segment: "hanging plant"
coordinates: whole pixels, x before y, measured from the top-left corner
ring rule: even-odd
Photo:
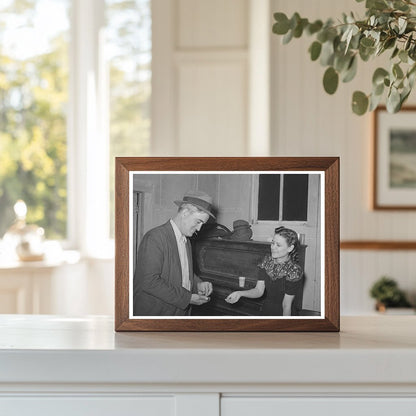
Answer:
[[[390,54],[390,65],[386,68],[380,67],[375,70],[372,79],[372,88],[369,94],[359,91],[355,91],[352,96],[352,109],[355,114],[362,115],[376,108],[385,94],[386,106],[390,113],[398,112],[414,87],[416,72],[416,2],[409,0],[366,0],[366,11],[364,20],[357,19],[353,13],[343,15],[341,20],[337,24],[331,18],[325,22],[318,20],[312,22],[296,13],[289,19],[284,13],[274,13],[273,33],[283,36],[283,43],[287,44],[294,38],[300,38],[303,34],[311,35],[315,38],[308,50],[312,61],[319,61],[322,66],[326,67],[323,78],[323,88],[329,94],[334,94],[338,87],[339,81],[348,82],[355,78],[358,60],[366,62],[375,57],[386,53]],[[356,0],[359,4],[365,0]]]

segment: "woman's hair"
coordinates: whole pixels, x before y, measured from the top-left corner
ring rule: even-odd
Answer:
[[[298,253],[299,249],[299,242],[297,233],[294,230],[286,228],[282,226],[275,229],[275,235],[279,235],[283,237],[286,241],[288,245],[289,246],[293,245],[293,249],[289,254],[291,260],[296,263],[299,263],[299,257]]]

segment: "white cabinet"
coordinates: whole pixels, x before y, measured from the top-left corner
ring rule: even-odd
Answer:
[[[0,314],[33,314],[88,315],[92,314],[103,315],[109,315],[114,309],[114,295],[113,291],[114,273],[114,259],[80,259],[79,253],[74,251],[64,251],[61,258],[35,262],[29,262],[9,261],[0,255]]]
[[[185,416],[271,416],[288,414],[292,416],[349,416],[353,415],[380,416],[415,416],[416,409],[416,316],[341,317],[341,333],[115,333],[113,320],[106,317],[80,317],[76,318],[42,315],[0,315],[0,414],[11,416],[29,414],[35,416],[69,415],[108,416],[116,415]]]

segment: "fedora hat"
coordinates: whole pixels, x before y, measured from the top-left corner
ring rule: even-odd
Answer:
[[[249,223],[247,221],[240,219],[239,220],[235,220],[233,223],[233,227],[234,231],[243,228],[249,228],[251,227]]]
[[[209,195],[204,192],[196,190],[186,192],[182,200],[175,200],[174,203],[178,206],[185,204],[190,204],[194,206],[204,212],[208,214],[215,219],[215,216],[213,212],[212,199]]]
[[[251,240],[253,233],[251,226],[246,220],[238,219],[233,222],[233,231],[230,235],[225,238],[227,238],[231,240],[243,241],[247,241]]]

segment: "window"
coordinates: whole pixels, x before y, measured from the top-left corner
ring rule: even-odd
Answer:
[[[28,206],[27,221],[44,227],[48,238],[66,239],[67,219],[67,123],[66,110],[68,98],[68,74],[69,20],[70,4],[68,0],[40,0],[29,2],[14,0],[5,0],[0,7],[0,186],[0,238],[14,220],[13,206],[18,199],[24,199]]]
[[[305,174],[259,174],[258,193],[257,219],[260,221],[307,221],[308,217],[308,191],[309,175]]]
[[[127,155],[142,156],[148,154],[150,137],[151,55],[151,0],[30,0],[4,0],[0,7],[0,239],[14,219],[13,206],[17,199],[23,199],[28,207],[27,222],[43,226],[48,239],[68,240],[70,245],[92,255],[102,254],[100,243],[110,241],[114,219],[114,157]]]

